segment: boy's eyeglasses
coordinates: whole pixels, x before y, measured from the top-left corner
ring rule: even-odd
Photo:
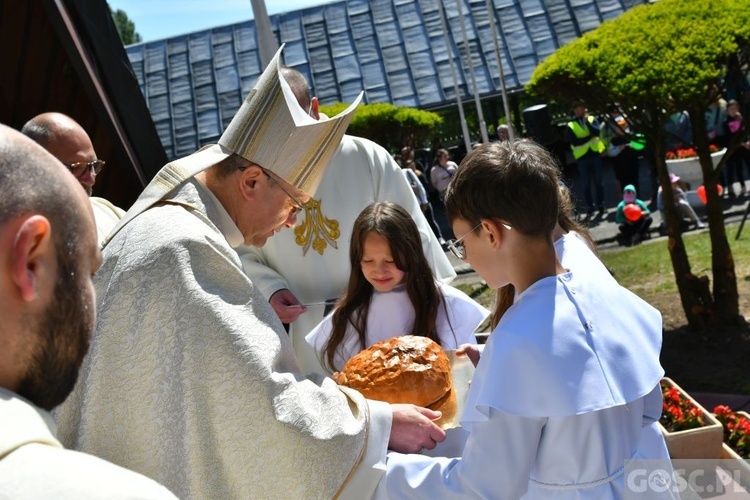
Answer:
[[[480,227],[482,223],[480,222],[468,232],[463,235],[460,238],[447,241],[447,245],[450,250],[457,258],[461,260],[465,260],[466,256],[465,247],[462,241],[470,234]],[[512,229],[511,225],[501,222],[499,223],[508,230]]]
[[[86,173],[89,169],[93,169],[94,175],[98,175],[106,163],[105,161],[99,159],[88,162],[82,161],[64,165],[71,171],[71,173],[77,178],[79,178]]]

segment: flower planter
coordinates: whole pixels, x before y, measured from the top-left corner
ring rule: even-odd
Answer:
[[[695,190],[698,186],[703,184],[703,177],[699,157],[691,157],[691,158],[667,160],[666,161],[668,171],[677,175],[684,181],[690,184],[690,189]],[[727,149],[723,149],[711,154],[713,165],[715,169]]]
[[[730,447],[726,444],[723,443],[720,458],[726,460],[732,460],[732,463],[723,464],[723,467],[733,472],[734,477],[739,479],[740,484],[746,487],[750,487],[750,461],[743,459]]]
[[[688,430],[670,431],[660,424],[661,431],[665,439],[671,459],[718,459],[721,455],[723,440],[723,427],[718,420],[672,380],[666,377],[662,380],[669,386],[674,388],[693,405],[701,411],[703,419],[706,425]]]
[[[728,406],[720,405],[714,408],[715,416],[724,427],[724,444],[730,448],[739,458],[750,460],[748,456],[750,453],[750,414],[743,411],[732,411]]]

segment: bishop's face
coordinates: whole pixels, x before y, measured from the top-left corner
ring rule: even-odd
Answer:
[[[245,214],[245,228],[242,232],[245,239],[245,244],[258,247],[262,247],[268,239],[285,227],[292,228],[296,223],[297,217],[303,208],[303,204],[309,201],[311,197],[274,174],[266,170],[262,170],[263,175],[257,178],[257,198],[260,202],[253,205],[252,213]]]

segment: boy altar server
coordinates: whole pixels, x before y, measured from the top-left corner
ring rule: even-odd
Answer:
[[[483,144],[466,158],[448,189],[446,200],[447,213],[458,239],[449,243],[493,288],[514,284],[517,294],[516,302],[506,311],[485,346],[470,388],[460,424],[468,435],[460,458],[434,458],[418,455],[388,454],[386,472],[375,494],[382,498],[531,498],[596,499],[623,498],[625,491],[624,467],[629,459],[668,459],[666,447],[656,425],[663,407],[659,382],[663,374],[659,361],[662,325],[660,313],[626,289],[585,269],[564,269],[557,259],[551,235],[558,215],[558,177],[555,162],[545,150],[533,142],[524,141]]]

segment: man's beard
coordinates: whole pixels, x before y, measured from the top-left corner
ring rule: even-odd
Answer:
[[[18,394],[45,410],[50,410],[63,402],[74,388],[82,361],[88,350],[94,323],[93,301],[83,283],[85,279],[76,272],[75,259],[66,252],[58,252],[59,264],[58,278],[51,302],[41,318],[33,320],[36,345],[32,346],[26,373],[19,385]]]

